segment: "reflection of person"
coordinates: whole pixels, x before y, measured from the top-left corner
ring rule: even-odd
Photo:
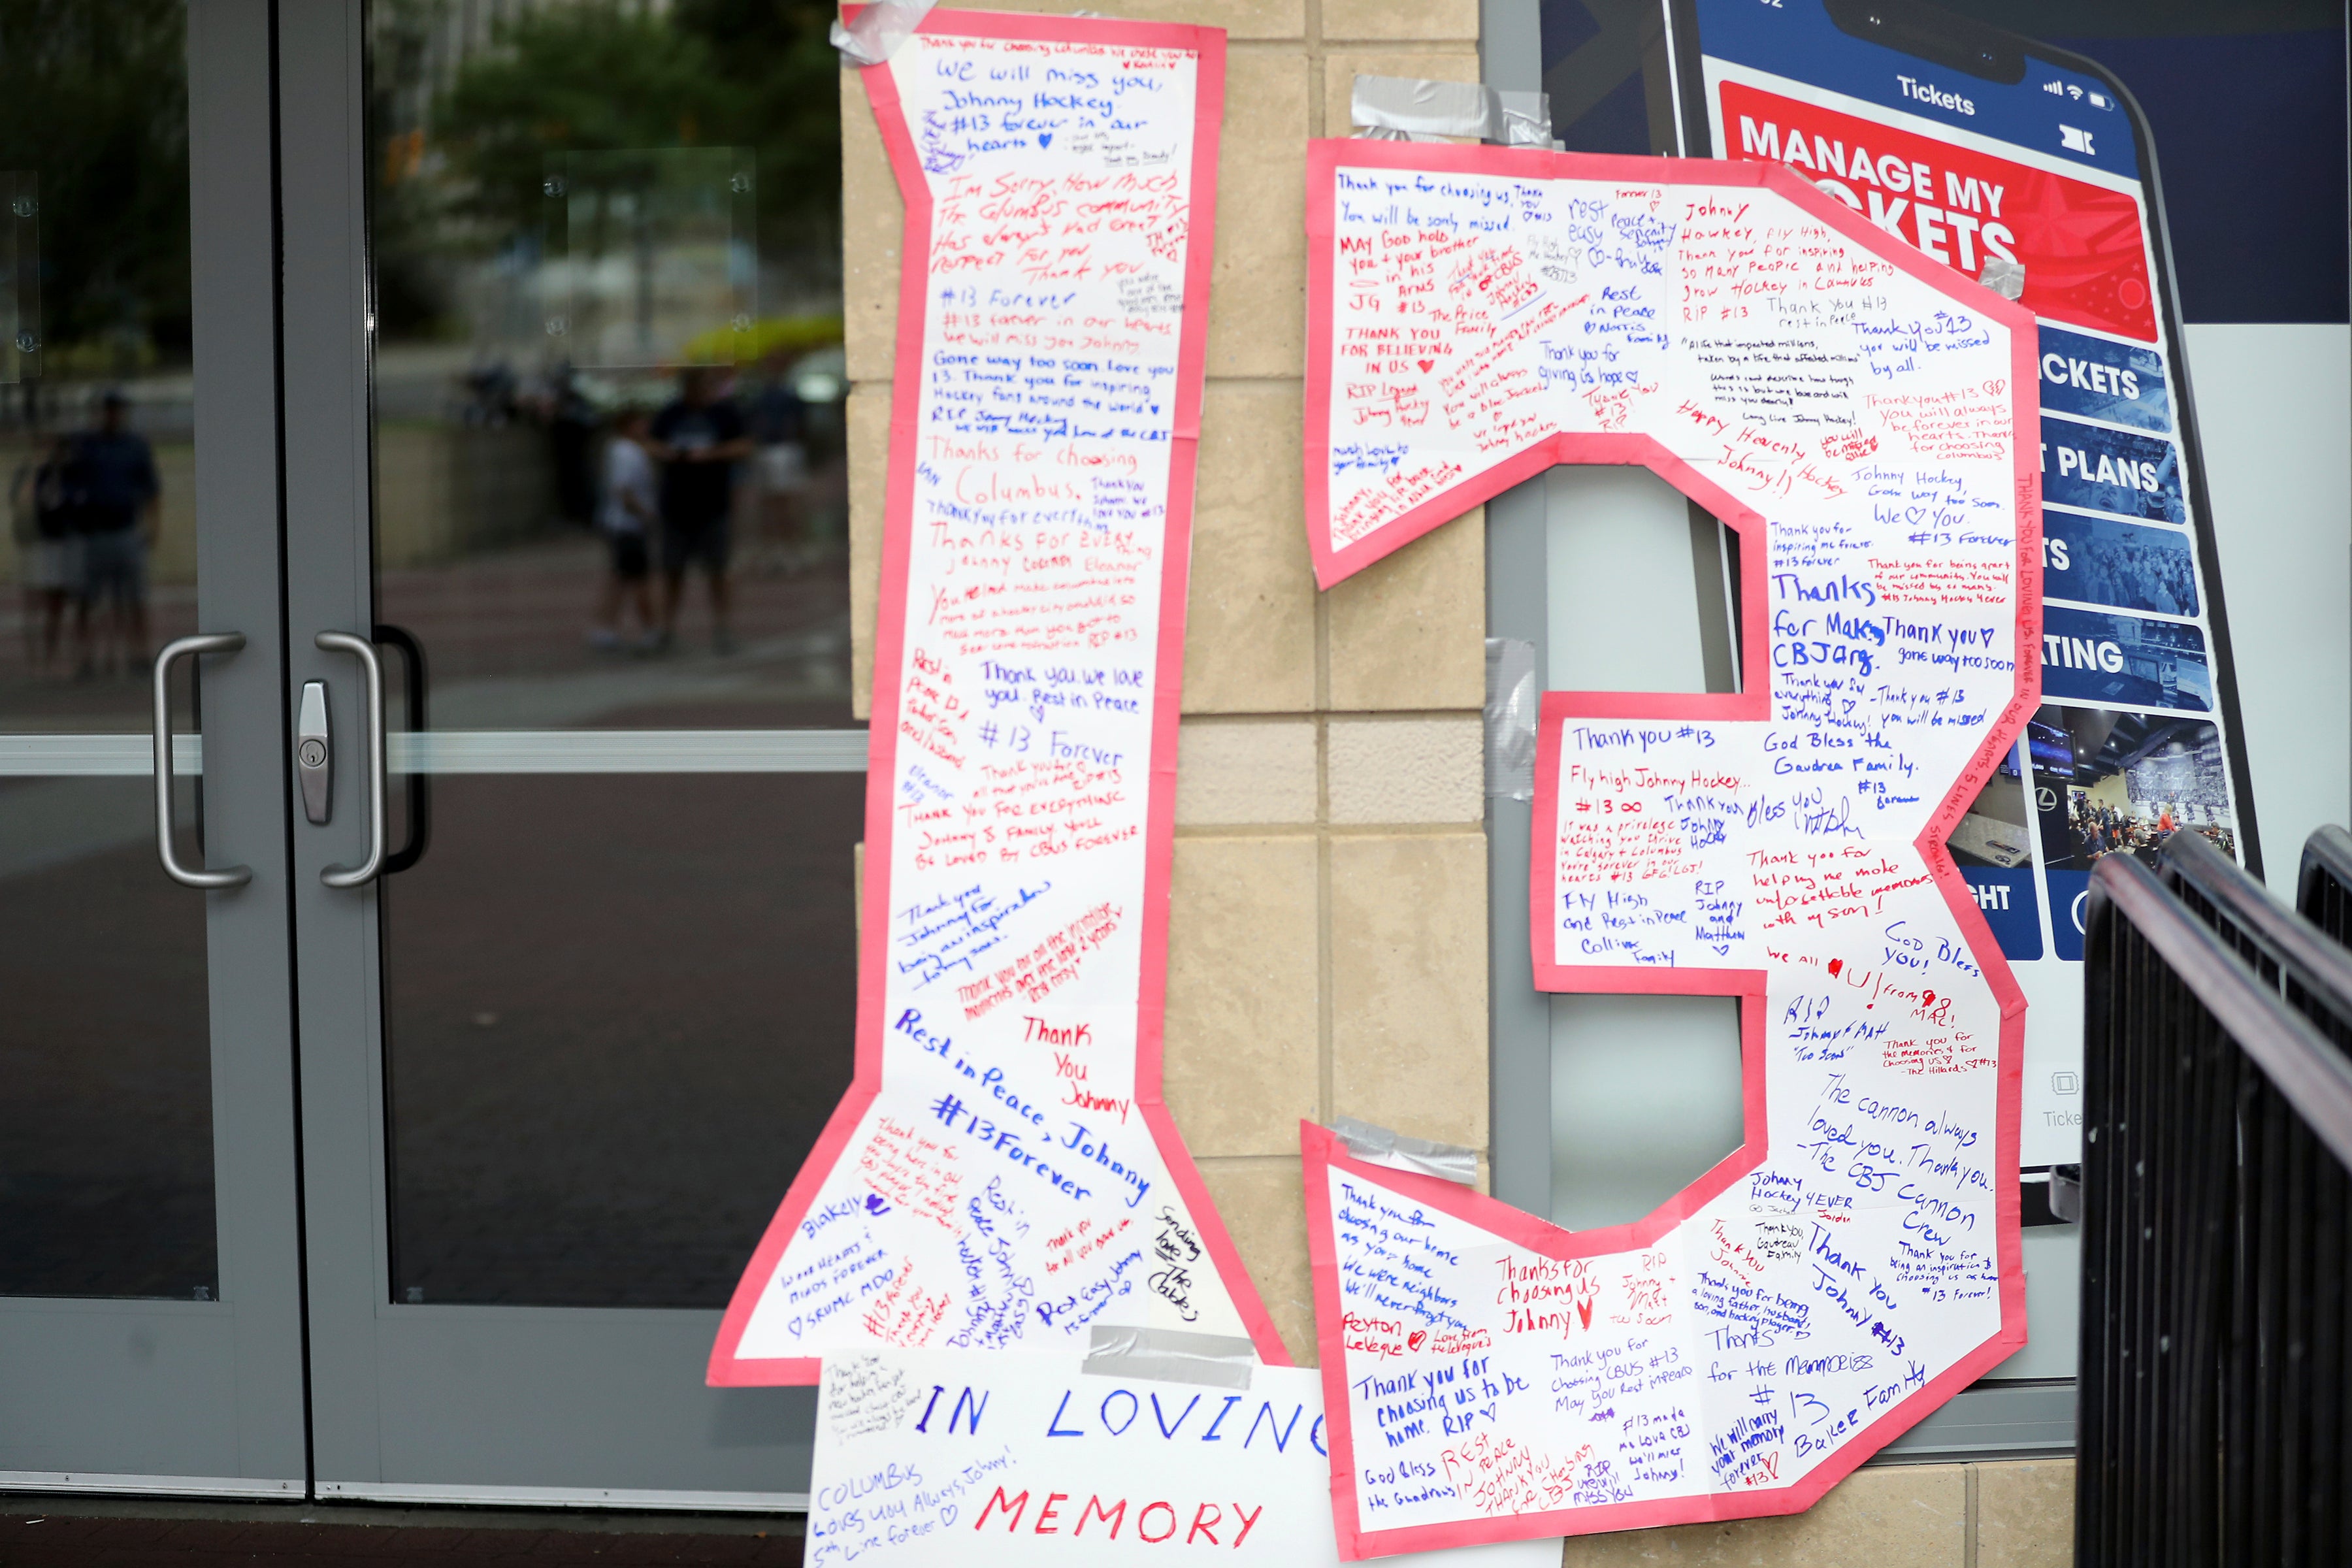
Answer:
[[[660,486],[661,552],[664,578],[660,641],[666,647],[673,638],[688,565],[699,560],[707,575],[712,605],[714,650],[723,653],[733,650],[728,622],[729,515],[733,497],[734,465],[754,450],[745,420],[733,401],[722,393],[716,372],[697,366],[683,373],[679,397],[663,408],[652,423],[649,449],[663,464]]]
[[[143,667],[147,656],[146,558],[155,538],[160,488],[152,451],[145,438],[128,427],[129,399],[111,390],[100,400],[98,426],[74,440],[68,483],[78,491],[82,558],[80,620],[83,673],[94,673],[102,663],[130,670]]]
[[[585,526],[596,516],[597,494],[592,464],[592,447],[597,421],[593,408],[579,388],[574,370],[566,363],[553,374],[549,423],[549,437],[553,459],[557,510],[566,521]]]
[[[28,458],[16,470],[10,488],[10,504],[20,579],[26,598],[25,630],[28,664],[37,675],[49,672],[57,661],[68,604],[79,595],[81,572],[76,493],[68,483],[72,452],[71,440],[61,437],[51,442],[37,462]]]
[[[604,650],[621,647],[619,621],[625,597],[635,606],[642,646],[651,647],[656,636],[650,587],[649,537],[659,520],[657,485],[652,461],[646,447],[648,422],[644,411],[632,409],[619,416],[604,452],[603,493],[597,517],[610,550],[610,567],[601,595],[596,624],[588,636],[592,646]]]

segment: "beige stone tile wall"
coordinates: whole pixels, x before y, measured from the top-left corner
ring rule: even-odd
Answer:
[[[1592,1536],[1567,1542],[1563,1568],[1626,1568],[1654,1564],[1685,1568],[2064,1568],[2073,1562],[2073,1460],[1953,1465],[1878,1465],[1855,1472],[1803,1515]]]
[[[1315,1360],[1297,1123],[1347,1114],[1487,1152],[1487,897],[1478,723],[1484,677],[1484,532],[1479,512],[1437,531],[1324,595],[1314,588],[1301,514],[1306,141],[1346,132],[1356,72],[1477,80],[1477,0],[1091,0],[1106,15],[1225,26],[1229,56],[1185,658],[1166,1023],[1166,1094],[1223,1217],[1293,1356]],[[1885,1467],[1861,1472],[1801,1518],[1600,1537],[1569,1543],[1567,1563],[2001,1565],[2064,1562],[2072,1473],[2045,1466]],[[862,89],[844,74],[845,228],[856,701],[868,697],[903,213]]]

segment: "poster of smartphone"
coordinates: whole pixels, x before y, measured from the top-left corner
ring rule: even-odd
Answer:
[[[2045,1216],[2045,1168],[2080,1159],[2083,924],[2091,868],[2107,854],[2132,854],[2151,864],[2171,833],[2193,830],[2260,872],[2217,565],[2169,284],[2155,160],[2144,121],[2121,85],[2091,61],[1903,0],[1670,0],[1667,43],[1678,135],[1685,153],[1782,162],[1927,254],[2021,300],[2040,320],[2041,452],[2044,512],[2043,702],[2021,743],[1952,834],[1950,848],[2029,1000],[2021,1150],[2029,1221]],[[1886,499],[1917,543],[1932,546],[1953,522],[1891,487]]]

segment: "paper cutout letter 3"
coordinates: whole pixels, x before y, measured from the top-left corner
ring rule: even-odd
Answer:
[[[708,1373],[712,1384],[813,1383],[825,1353],[883,1345],[981,1351],[1083,1347],[1093,1326],[1135,1325],[1250,1339],[1267,1362],[1286,1360],[1161,1101],[1160,1059],[1181,664],[1223,79],[1223,33],[1212,28],[933,10],[887,63],[862,71],[907,205],[874,689],[855,1080],[761,1241],[726,1314]]]
[[[1944,844],[2038,700],[2039,513],[2031,315],[1895,240],[1780,168],[1355,142],[1316,143],[1310,163],[1309,527],[1327,583],[1554,463],[1643,464],[1738,532],[1744,691],[1730,696],[1548,692],[1540,719],[1531,891],[1534,981],[1540,990],[1733,994],[1742,1014],[1745,1146],[1636,1223],[1573,1234],[1457,1185],[1357,1162],[1323,1129],[1303,1129],[1310,1245],[1341,1550],[1353,1554],[1794,1511],[2024,1342],[2016,1160],[2023,1002]]]

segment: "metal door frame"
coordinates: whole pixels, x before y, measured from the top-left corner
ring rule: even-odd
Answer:
[[[719,1310],[519,1308],[394,1303],[389,1273],[382,984],[376,889],[326,889],[320,873],[362,854],[362,769],[337,769],[329,826],[291,818],[316,1489],[320,1499],[714,1510],[804,1508],[814,1403],[814,1389],[711,1389],[703,1381]],[[288,693],[312,679],[328,682],[331,726],[341,736],[362,733],[356,661],[313,647],[319,631],[364,632],[375,623],[371,523],[371,328],[366,218],[365,16],[362,0],[303,0],[278,14],[284,271]]]
[[[187,8],[198,587],[201,628],[246,634],[243,650],[204,660],[204,832],[213,864],[249,866],[251,881],[227,891],[177,890],[206,904],[208,1008],[219,1300],[0,1298],[0,1488],[301,1499],[308,1477],[288,878],[289,785],[282,670],[271,63],[269,0],[205,0]],[[74,772],[146,773],[148,736],[95,736]]]

